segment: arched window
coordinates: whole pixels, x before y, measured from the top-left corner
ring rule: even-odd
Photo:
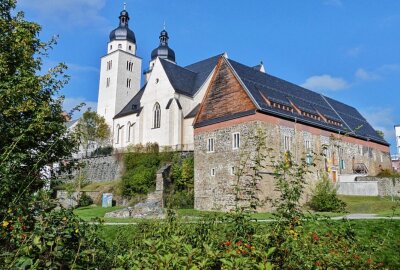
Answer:
[[[119,143],[120,133],[120,125],[117,125],[116,128],[116,134],[115,143],[118,144]]]
[[[131,127],[131,122],[128,122],[127,125],[127,142],[130,142],[131,138],[131,131],[132,125]]]
[[[160,128],[161,111],[159,103],[157,103],[154,105],[153,112],[153,128]]]

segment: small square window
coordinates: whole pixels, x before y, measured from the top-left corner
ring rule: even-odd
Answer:
[[[216,171],[216,169],[214,168],[212,168],[210,173],[212,177],[213,176],[214,178]]]
[[[214,152],[214,138],[208,138],[207,143],[207,152]]]
[[[240,133],[233,133],[233,143],[232,145],[233,149],[239,149],[240,147]]]

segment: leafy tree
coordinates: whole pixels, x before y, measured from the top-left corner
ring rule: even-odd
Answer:
[[[106,123],[104,118],[93,111],[89,108],[83,115],[79,120],[76,128],[76,132],[81,143],[84,148],[87,157],[89,146],[94,143],[102,146],[109,141],[110,135],[110,128]]]
[[[376,130],[377,134],[383,139],[384,139],[384,132],[380,130]]]
[[[0,219],[4,219],[4,211],[13,207],[27,205],[33,193],[44,187],[44,181],[40,176],[40,169],[47,165],[58,161],[63,157],[68,156],[75,147],[75,143],[71,135],[66,134],[66,118],[62,110],[63,97],[55,98],[59,91],[68,82],[68,76],[64,75],[65,64],[60,64],[43,75],[39,75],[43,59],[55,43],[54,38],[48,42],[43,42],[37,37],[41,28],[38,24],[26,21],[22,12],[12,15],[16,5],[15,0],[5,0],[0,2],[0,140]]]

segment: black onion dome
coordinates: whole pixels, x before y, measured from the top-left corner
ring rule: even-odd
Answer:
[[[129,29],[128,23],[130,18],[128,13],[126,10],[122,10],[120,14],[119,19],[119,26],[110,33],[109,37],[110,41],[119,40],[127,40],[136,43],[135,35],[133,31]]]
[[[161,31],[160,36],[160,44],[157,48],[152,51],[151,56],[151,60],[153,60],[157,58],[158,57],[169,60],[173,62],[175,62],[175,53],[168,45],[168,41],[169,37],[167,32],[165,29]]]

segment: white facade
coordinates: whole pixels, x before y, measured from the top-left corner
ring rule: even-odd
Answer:
[[[127,102],[135,96],[140,89],[141,73],[141,64],[142,60],[134,54],[136,46],[134,43],[127,41],[113,41],[108,43],[108,49],[109,53],[101,58],[101,62],[99,88],[98,103],[97,113],[105,118],[108,125],[112,128],[113,122],[113,117],[125,106]],[[117,47],[121,44],[120,48]]]
[[[185,116],[191,112],[201,101],[211,79],[211,74],[194,97],[190,97],[177,93],[174,89],[159,59],[157,57],[147,83],[140,101],[141,110],[139,115],[132,114],[114,119],[113,124],[114,135],[113,144],[114,148],[125,148],[129,145],[157,142],[162,147],[169,147],[175,150],[193,150],[193,117],[185,119]],[[160,123],[159,127],[154,127],[155,108],[159,103],[160,111]]]

